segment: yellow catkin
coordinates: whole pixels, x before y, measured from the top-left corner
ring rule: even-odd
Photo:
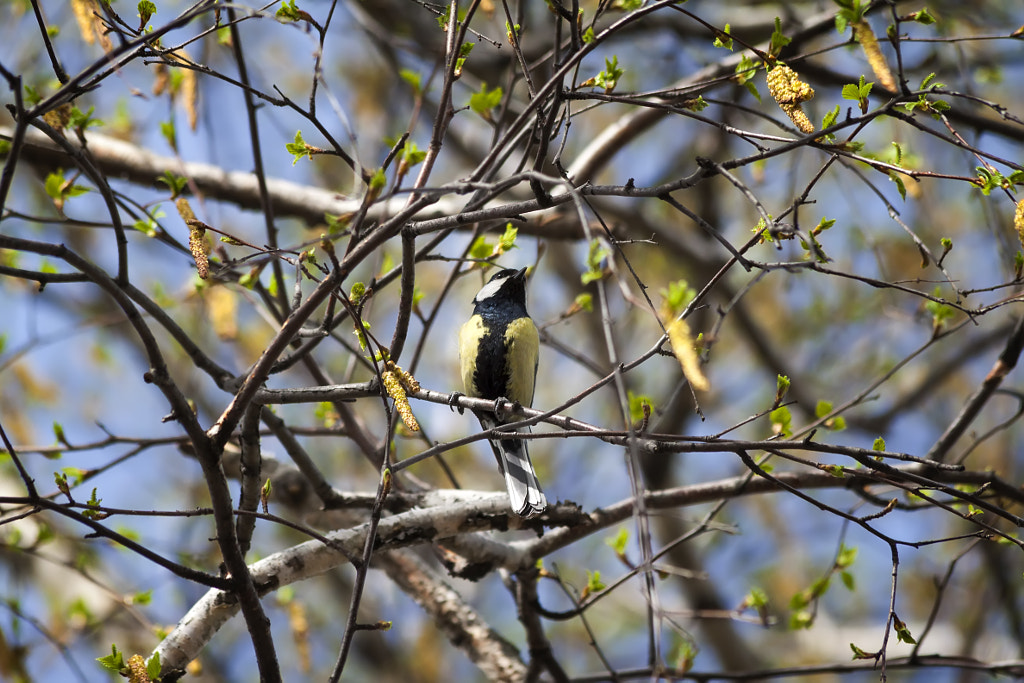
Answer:
[[[385,388],[388,394],[395,402],[395,407],[406,427],[411,431],[419,431],[419,425],[413,413],[407,397],[406,392],[399,378],[398,373],[392,370],[388,370],[382,373],[382,380]]]
[[[1024,247],[1024,198],[1017,203],[1014,218],[1014,226],[1018,235],[1019,240]]]
[[[207,279],[209,272],[209,264],[208,255],[212,249],[205,237],[206,225],[196,219],[186,197],[179,197],[175,203],[179,214],[189,228],[189,249],[196,263],[198,275],[202,279]]]
[[[159,62],[154,65],[154,82],[152,88],[152,95],[159,96],[166,92],[170,81],[169,74],[169,70],[166,64],[162,62]]]
[[[70,122],[73,106],[69,103],[65,103],[45,113],[43,116],[44,121],[59,132],[63,132]]]
[[[97,8],[94,0],[71,0],[71,8],[78,24],[81,36],[84,42],[91,45],[95,43],[95,35],[93,29],[93,15]]]
[[[805,133],[811,133],[815,131],[814,126],[801,108],[801,104],[813,98],[814,92],[810,85],[800,80],[798,74],[785,64],[780,62],[768,71],[766,78],[769,93],[798,128]]]
[[[310,629],[304,605],[296,600],[292,600],[288,606],[289,622],[299,661],[300,670],[308,674],[311,670],[311,660]]]
[[[151,683],[151,679],[147,673],[144,659],[141,655],[135,654],[130,657],[127,663],[129,674],[128,678],[130,683]]]
[[[673,353],[679,362],[684,375],[694,389],[701,391],[706,391],[710,389],[710,383],[702,371],[699,357],[694,347],[694,342],[688,325],[684,319],[674,319],[665,327]]]
[[[197,128],[198,118],[198,90],[197,75],[195,71],[191,69],[182,69],[181,96],[182,105],[185,110],[190,129],[194,132]]]
[[[214,332],[223,341],[235,340],[238,336],[237,309],[237,297],[234,291],[223,286],[213,286],[203,291],[203,298],[206,305],[207,315]]]
[[[875,35],[869,24],[863,19],[852,24],[854,37],[859,42],[872,69],[880,84],[889,91],[896,91],[897,89],[895,81]]]

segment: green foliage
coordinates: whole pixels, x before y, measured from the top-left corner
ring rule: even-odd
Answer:
[[[150,208],[145,218],[136,220],[133,224],[134,229],[143,233],[150,237],[155,237],[158,233],[158,219],[165,217],[166,214],[162,211],[158,203]]]
[[[906,188],[902,177],[897,173],[891,170],[887,175],[890,180],[896,185],[901,198],[905,201],[906,199]]]
[[[865,651],[857,646],[853,643],[849,643],[850,647],[853,652],[853,660],[863,660],[874,659],[876,658],[875,653],[870,653]]]
[[[617,557],[622,558],[626,558],[626,549],[629,539],[629,534],[628,530],[624,528],[620,528],[620,529],[614,538],[606,539],[605,543],[613,549]]]
[[[302,135],[301,130],[297,130],[292,143],[286,143],[286,151],[293,156],[293,167],[301,158],[305,157],[310,159],[316,148],[312,147],[305,142]]]
[[[70,180],[65,179],[63,170],[59,169],[56,171],[48,174],[44,182],[44,188],[48,196],[50,196],[61,209],[68,199],[90,192],[89,188],[75,184]]]
[[[774,24],[774,30],[771,36],[769,50],[770,56],[777,57],[783,48],[791,42],[791,39],[787,37],[782,33],[781,26],[781,21],[779,17],[775,17]]]
[[[509,221],[506,225],[505,230],[499,239],[497,247],[499,255],[507,252],[514,248],[518,248],[516,241],[518,233],[518,229]]]
[[[934,329],[939,329],[949,320],[954,316],[956,312],[954,308],[942,302],[929,300],[925,304],[925,309],[932,317]],[[932,293],[936,297],[941,297],[942,292],[941,287],[936,286]]]
[[[399,74],[401,79],[412,87],[415,94],[418,95],[422,92],[422,80],[419,73],[410,69],[402,69]]]
[[[912,636],[910,631],[906,624],[902,621],[894,614],[893,617],[893,626],[896,632],[897,638],[899,642],[903,642],[909,644],[916,644],[916,640]]]
[[[842,98],[859,102],[863,107],[873,86],[873,82],[865,82],[865,77],[861,75],[857,84],[847,84],[842,87]]]
[[[368,347],[368,341],[366,333],[372,328],[369,322],[364,320],[357,324],[354,328],[353,332],[357,338],[361,351],[366,351]]]
[[[925,25],[931,25],[937,23],[935,18],[929,11],[927,7],[905,16],[905,20],[913,21]]]
[[[419,149],[415,143],[410,141],[403,147],[401,166],[403,174],[409,169],[421,163],[426,158],[427,152]]]
[[[772,425],[773,433],[778,434],[785,438],[792,436],[792,414],[788,407],[784,406],[780,406],[769,413],[769,419]]]
[[[872,450],[880,452],[884,452],[886,449],[886,443],[883,437],[880,436],[875,438],[872,446]]]
[[[753,79],[760,67],[759,62],[746,55],[742,55],[739,62],[735,68],[732,80],[738,84],[743,85],[758,102],[762,100],[759,92]]]
[[[68,127],[79,132],[84,132],[87,128],[103,126],[104,122],[100,119],[96,119],[92,117],[95,107],[90,107],[87,112],[83,112],[77,107],[72,107],[68,123]]]
[[[585,285],[603,278],[605,273],[602,265],[604,261],[610,254],[609,250],[605,247],[601,241],[595,238],[590,242],[586,263],[586,270],[581,276],[581,282]]]
[[[112,644],[112,654],[97,658],[97,660],[103,668],[116,673],[120,673],[126,666],[123,655],[118,649],[116,644]]]
[[[791,382],[787,375],[777,375],[777,389],[773,404],[776,406],[780,404],[788,392],[791,385]]]
[[[650,396],[641,394],[636,394],[631,390],[627,392],[629,408],[630,420],[635,423],[648,418],[653,411],[653,401]]]
[[[988,197],[993,189],[999,189],[1010,190],[1023,176],[1020,171],[1014,172],[1010,177],[1006,177],[999,171],[993,167],[979,166],[975,168],[977,175],[975,179],[975,183],[984,195]]]
[[[730,35],[730,31],[731,27],[729,23],[726,23],[723,30],[717,34],[713,42],[714,47],[727,49],[731,51],[733,50],[733,41]]]
[[[144,27],[149,21],[153,14],[157,12],[156,4],[148,0],[140,0],[137,6],[138,12],[138,16],[140,19],[140,29]]]
[[[275,13],[275,18],[283,22],[295,22],[307,19],[310,16],[297,7],[295,0],[285,0]]]
[[[601,578],[601,574],[599,570],[586,570],[587,578],[587,584],[584,591],[585,595],[597,593],[605,589],[606,587]]]
[[[577,295],[574,301],[574,305],[583,310],[589,312],[593,312],[593,298],[591,294],[587,293],[582,293]]]
[[[825,420],[823,427],[832,431],[840,431],[846,428],[845,419],[839,415]],[[833,403],[823,400],[819,400],[816,406],[815,412],[815,416],[820,419],[830,414],[833,410]]]
[[[667,288],[663,288],[660,292],[663,298],[664,304],[669,310],[673,317],[683,312],[687,305],[695,298],[697,293],[695,289],[689,286],[685,278],[680,280],[669,282]]]
[[[188,182],[187,178],[183,176],[178,176],[169,170],[165,170],[163,176],[156,179],[156,182],[166,185],[171,190],[171,199],[177,198],[187,186]]]
[[[617,85],[618,81],[624,73],[624,70],[619,67],[618,63],[617,56],[613,55],[610,59],[605,58],[605,69],[596,75],[591,81],[593,81],[592,85],[603,88],[606,93],[611,93]]]
[[[43,97],[35,87],[25,83],[24,88],[25,93],[24,98],[26,103],[32,106],[39,104],[42,101]]]
[[[454,72],[454,76],[457,78],[460,76],[466,60],[467,60],[470,53],[475,46],[475,43],[467,42],[460,45],[458,58],[457,56]]]
[[[836,16],[835,21],[836,29],[840,34],[844,33],[849,24],[859,21],[863,18],[866,7],[862,4],[861,0],[834,0],[835,4],[839,5],[840,9]]]
[[[173,120],[169,120],[160,123],[159,127],[162,136],[171,148],[177,150],[176,131],[176,127]]]
[[[487,121],[493,121],[491,111],[500,104],[503,96],[503,89],[499,86],[488,91],[486,83],[481,83],[480,90],[470,96],[469,102],[469,106],[471,110],[480,115]]]

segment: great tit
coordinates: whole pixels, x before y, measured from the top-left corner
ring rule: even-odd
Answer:
[[[527,311],[525,281],[527,268],[519,270],[504,269],[494,274],[473,299],[474,309],[472,317],[462,327],[459,334],[459,350],[461,373],[466,395],[491,400],[506,399],[527,407],[532,407],[537,369],[539,344],[538,331]],[[490,442],[504,476],[512,510],[519,516],[529,517],[542,513],[548,505],[529,458],[526,440],[493,438]],[[484,430],[489,430],[516,419],[502,420],[497,414],[489,412],[475,412]],[[520,432],[531,431],[526,426]]]

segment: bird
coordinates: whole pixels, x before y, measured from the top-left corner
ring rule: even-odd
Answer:
[[[517,420],[502,418],[499,404],[505,399],[526,407],[532,407],[538,366],[539,340],[537,328],[526,309],[526,269],[500,269],[486,282],[473,299],[474,310],[470,319],[461,327],[458,340],[461,375],[466,396],[495,400],[495,412],[473,411],[485,431]],[[504,477],[513,513],[528,519],[545,511],[547,504],[531,462],[526,440],[495,438],[490,443]],[[529,427],[522,427],[517,432],[530,432]]]

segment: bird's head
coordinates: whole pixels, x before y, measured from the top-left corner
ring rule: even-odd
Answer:
[[[522,307],[525,315],[526,297],[525,285],[527,268],[517,269],[504,269],[496,272],[480,290],[473,299],[473,304],[479,308],[491,308],[508,305]]]

